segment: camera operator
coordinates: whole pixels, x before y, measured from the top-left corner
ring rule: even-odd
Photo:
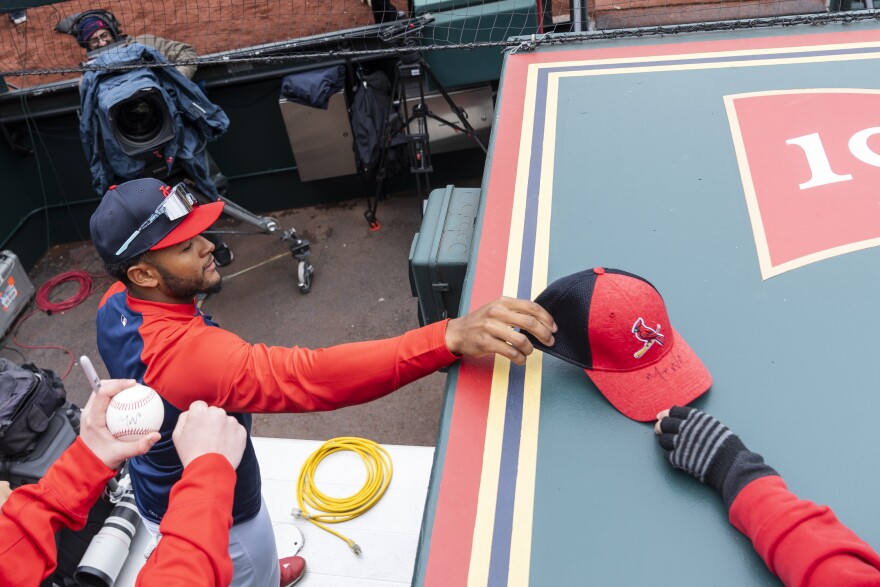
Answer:
[[[167,58],[169,62],[174,63],[180,61],[194,61],[199,57],[193,45],[148,34],[133,37],[122,32],[118,21],[112,13],[102,10],[94,10],[82,14],[74,29],[77,41],[86,51],[94,51],[117,42],[135,42],[155,48]],[[176,66],[177,70],[189,79],[193,77],[197,70],[197,65],[193,64]]]
[[[163,539],[138,576],[138,585],[158,585],[161,580],[184,580],[187,584],[227,586],[232,578],[233,566],[227,550],[236,471],[246,444],[247,433],[237,421],[218,408],[208,407],[204,402],[196,401],[180,417],[172,435],[175,448],[184,467],[183,475],[172,490],[168,512],[162,524]],[[124,460],[147,452],[161,437],[156,432],[131,442],[116,440],[106,426],[106,413],[111,397],[136,383],[131,380],[103,380],[97,393],[93,393],[82,413],[80,435],[52,466],[37,484],[24,485],[12,492],[0,511],[0,585],[36,586],[56,569],[55,533],[63,527],[79,529],[85,525],[89,511]]]
[[[171,63],[184,62],[174,68],[191,81],[197,70],[197,65],[192,62],[198,59],[198,54],[191,44],[147,34],[134,36],[122,33],[119,22],[111,12],[99,9],[83,12],[75,18],[68,33],[74,35],[79,45],[91,53],[105,48],[116,43],[126,44],[137,43],[154,48]],[[207,238],[215,245],[215,258],[218,265],[222,267],[230,264],[233,259],[233,253],[226,243],[217,235],[205,234]],[[206,164],[212,175],[223,177],[205,150]]]

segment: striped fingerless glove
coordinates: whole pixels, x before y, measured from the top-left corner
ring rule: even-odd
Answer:
[[[739,492],[750,482],[760,477],[778,474],[773,468],[765,464],[761,455],[748,450],[737,435],[714,417],[698,409],[675,406],[669,410],[669,415],[659,421],[659,443],[666,452],[667,459],[672,466],[690,474],[718,491],[729,509]]]

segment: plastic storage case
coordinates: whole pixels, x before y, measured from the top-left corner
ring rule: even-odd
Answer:
[[[0,342],[4,339],[18,316],[28,304],[35,293],[35,289],[27,274],[22,268],[17,256],[9,250],[0,251]]]
[[[464,284],[470,258],[476,220],[482,192],[479,188],[456,188],[450,185],[443,189],[433,190],[429,195],[419,232],[414,237],[409,257],[410,281],[413,296],[418,297],[419,321],[422,325],[458,316]]]

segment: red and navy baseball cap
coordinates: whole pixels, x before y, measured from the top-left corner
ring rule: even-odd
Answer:
[[[644,278],[616,269],[598,267],[561,278],[548,286],[535,300],[552,315],[558,327],[553,347],[548,347],[526,332],[533,345],[545,352],[582,368],[609,402],[625,416],[638,421],[653,421],[658,412],[676,405],[686,405],[710,389],[712,380],[709,372],[681,335],[671,326],[664,302],[656,288]]]
[[[149,250],[156,250],[172,246],[199,235],[218,219],[224,207],[224,202],[215,202],[199,205],[192,196],[180,185],[173,188],[156,178],[141,178],[112,186],[108,189],[90,220],[90,232],[95,246],[104,263],[116,263],[132,258]],[[181,216],[173,220],[161,211],[167,198],[181,194],[188,200],[189,204],[178,212]]]

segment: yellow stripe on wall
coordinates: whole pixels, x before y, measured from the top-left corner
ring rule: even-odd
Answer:
[[[543,353],[537,351],[530,356],[526,366],[523,412],[517,480],[513,517],[508,585],[512,587],[529,585],[538,443],[540,413],[542,364]],[[538,213],[536,229],[531,298],[533,299],[547,287],[549,255],[550,225],[551,220],[558,95],[558,76],[550,75],[548,81],[541,167],[541,182],[539,188]]]
[[[468,576],[468,587],[484,587],[488,582],[496,508],[508,389],[510,361],[496,355],[494,366],[484,448],[482,469]],[[533,125],[525,121],[533,121],[537,74],[530,71],[527,83],[520,145],[519,149],[513,205],[509,235],[503,290],[503,295],[513,297],[517,295],[527,193],[529,166]]]

